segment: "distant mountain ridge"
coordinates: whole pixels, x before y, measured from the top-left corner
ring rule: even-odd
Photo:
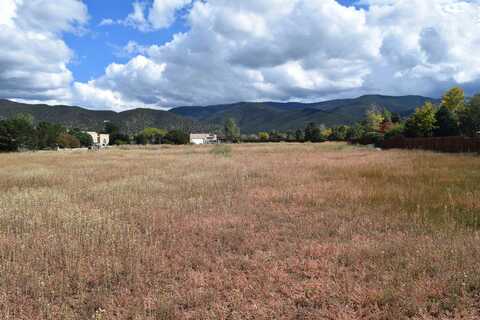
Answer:
[[[305,127],[308,122],[322,123],[328,126],[354,123],[361,120],[369,108],[376,106],[382,108],[387,108],[391,111],[406,116],[410,114],[418,107],[429,101],[439,103],[438,99],[414,95],[404,96],[365,95],[354,99],[342,99],[313,103],[307,103],[243,102],[233,104],[219,105],[204,107],[180,107],[169,110],[178,115],[207,124],[221,124],[228,118],[234,118],[243,131],[249,133],[265,130],[292,130]]]
[[[167,111],[148,109],[134,109],[118,113],[113,111],[101,111],[91,110],[73,106],[64,106],[34,105],[14,102],[7,100],[0,100],[0,119],[8,118],[20,113],[27,113],[32,115],[36,123],[44,121],[61,124],[69,128],[79,128],[85,130],[99,131],[103,129],[106,121],[118,124],[128,133],[135,133],[146,127],[156,127],[168,129],[182,128],[191,129],[195,129],[195,121],[177,115]]]
[[[438,99],[419,96],[398,96],[367,95],[352,99],[341,99],[312,103],[244,102],[222,105],[179,107],[167,111],[148,109],[135,109],[118,113],[111,111],[96,111],[73,106],[61,106],[33,105],[4,100],[0,100],[0,119],[11,117],[19,113],[28,113],[32,115],[36,122],[46,121],[54,123],[59,123],[70,128],[77,127],[81,129],[98,131],[102,129],[105,121],[110,121],[120,125],[127,133],[135,133],[146,127],[156,127],[168,129],[180,128],[193,131],[211,131],[220,129],[227,118],[234,118],[243,133],[255,133],[261,131],[279,130],[283,131],[304,128],[307,123],[312,122],[329,126],[344,124],[351,124],[362,119],[368,109],[374,106],[385,108],[405,116],[410,114],[418,107],[428,101],[439,103]]]

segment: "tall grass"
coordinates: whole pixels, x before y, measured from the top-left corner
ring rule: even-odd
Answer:
[[[33,153],[0,155],[0,319],[408,319],[480,319],[480,248],[479,244],[480,188],[480,162],[478,157],[413,151],[394,151],[380,152],[338,144],[264,144],[260,145],[232,145],[223,151],[215,147],[181,147],[111,150],[94,153]]]
[[[211,154],[226,157],[230,157],[231,155],[232,149],[230,145],[220,144],[219,145],[215,145],[210,151]]]

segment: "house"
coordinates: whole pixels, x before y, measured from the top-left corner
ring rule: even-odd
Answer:
[[[190,134],[190,143],[193,144],[197,145],[206,144],[217,144],[219,141],[217,135],[213,134]]]
[[[87,132],[92,138],[94,146],[101,147],[107,147],[109,144],[109,134],[103,134],[95,132]]]

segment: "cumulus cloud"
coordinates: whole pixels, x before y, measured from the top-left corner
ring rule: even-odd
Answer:
[[[176,12],[181,9],[190,4],[192,0],[155,0],[151,9],[150,9],[148,18],[153,28],[160,29],[165,28],[171,25],[174,21]]]
[[[2,46],[0,53],[0,98],[16,98],[36,100],[63,100],[69,97],[72,75],[67,66],[73,54],[60,37],[60,33],[76,31],[87,21],[88,17],[87,9],[81,1],[73,0],[65,0],[57,3],[47,0],[1,0],[0,5],[0,42]]]
[[[188,31],[176,34],[170,42],[146,47],[131,41],[122,50],[132,58],[126,63],[109,65],[102,76],[87,83],[74,82],[68,93],[70,102],[96,108],[113,108],[117,110],[138,107],[164,108],[181,105],[199,105],[234,102],[243,100],[312,101],[371,93],[393,94],[419,94],[437,96],[448,87],[459,84],[472,91],[478,90],[480,83],[480,56],[476,54],[480,49],[480,2],[476,0],[360,0],[361,7],[346,7],[334,0],[206,0],[202,1],[164,0],[151,2],[136,2],[132,13],[125,21],[139,29],[147,31],[165,28],[172,24],[180,9],[184,8]],[[21,49],[31,42],[29,33],[21,33],[22,38],[17,40],[17,54],[27,55],[32,61],[16,68],[3,68],[10,78],[21,77],[26,66],[42,65],[50,76],[42,84],[52,83],[44,89],[33,82],[23,81],[22,90],[49,96],[60,95],[72,77],[64,64],[46,64],[36,61],[44,56],[42,52],[30,56]],[[57,61],[68,61],[71,52],[55,34],[73,28],[84,20],[71,15],[62,21],[35,34],[49,38],[53,49],[45,50],[50,54],[55,51]],[[19,11],[13,0],[8,0],[0,15],[0,22],[8,28],[23,28],[16,17]],[[11,66],[4,52],[4,66]],[[28,88],[35,85],[39,88],[32,91]],[[104,25],[114,23],[105,19]]]
[[[157,104],[162,97],[155,86],[162,82],[163,75],[166,65],[164,64],[157,64],[148,59],[140,55],[131,60],[126,64],[112,64],[107,67],[104,77],[85,83],[75,82],[73,88],[73,95],[72,99],[78,104],[83,105],[95,106],[102,109],[122,110]]]
[[[480,25],[480,3],[476,1],[442,0],[401,0],[384,2],[367,0],[370,5],[368,13],[369,25],[380,30],[382,37],[382,63],[371,66],[372,73],[368,78],[368,87],[372,90],[382,91],[392,94],[421,93],[422,94],[439,95],[441,91],[452,85],[459,84],[468,87],[480,85],[480,57],[471,54],[480,49],[480,36],[476,31]]]
[[[192,3],[193,0],[154,0],[150,7],[147,2],[137,1],[133,2],[133,10],[125,19],[113,20],[109,18],[101,21],[100,26],[107,26],[116,24],[135,28],[143,32],[147,32],[167,28],[174,23],[178,11]]]
[[[117,90],[130,100],[155,107],[232,102],[242,100],[283,100],[308,101],[367,93],[439,95],[447,87],[458,84],[471,88],[480,84],[480,57],[476,54],[480,49],[480,35],[477,31],[480,20],[480,5],[479,1],[453,0],[364,0],[358,2],[368,7],[357,8],[344,6],[333,0],[246,0],[240,1],[210,0],[195,2],[187,17],[190,30],[183,34],[177,34],[170,43],[142,49],[141,55],[124,66],[130,72],[108,72],[92,85],[103,90]],[[139,58],[149,65],[148,69],[131,62]],[[161,67],[161,71],[153,78],[151,71]],[[136,85],[143,80],[142,86]]]
[[[127,64],[130,73],[107,73],[92,85],[105,90],[118,90],[120,84],[122,94],[130,99],[158,107],[168,107],[178,105],[221,103],[242,100],[264,100],[315,99],[322,95],[335,91],[341,92],[359,87],[369,70],[368,62],[379,57],[381,43],[378,31],[368,29],[365,11],[344,7],[333,0],[311,1],[300,0],[242,1],[213,0],[206,2],[195,2],[187,17],[190,30],[182,34],[177,34],[171,42],[158,46],[152,46],[143,52],[142,58],[150,65],[162,66],[163,72],[153,79],[149,70],[143,68],[133,71],[134,65]],[[144,77],[148,80],[141,86],[135,85]]]

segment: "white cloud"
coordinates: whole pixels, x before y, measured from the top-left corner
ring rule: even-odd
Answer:
[[[192,0],[155,0],[149,14],[148,18],[151,24],[154,29],[160,29],[169,27],[173,23],[175,19],[175,15],[178,10],[190,4]]]
[[[131,60],[126,65],[118,64],[113,64],[109,65],[103,77],[86,83],[75,82],[72,92],[72,99],[77,104],[91,106],[102,109],[125,110],[150,105],[154,105],[161,101],[162,97],[158,90],[154,90],[154,86],[162,81],[163,72],[165,71],[165,64],[156,64],[143,56],[139,55]],[[149,90],[144,90],[144,88],[149,88]]]
[[[167,107],[186,104],[206,104],[248,100],[272,99],[277,100],[304,99],[317,99],[322,95],[336,90],[340,92],[361,86],[369,70],[368,62],[379,57],[381,42],[379,31],[368,29],[365,11],[345,7],[332,0],[279,0],[265,1],[245,0],[241,1],[211,0],[207,2],[195,2],[187,18],[191,29],[187,33],[177,34],[171,42],[160,46],[153,46],[142,52],[142,59],[146,59],[151,66],[162,66],[163,72],[153,79],[150,71],[127,63],[128,73],[113,73],[108,71],[94,86],[107,90],[118,90],[130,100],[157,107]],[[149,80],[143,82],[141,86],[137,85],[144,78]]]
[[[371,66],[372,73],[368,80],[368,84],[371,90],[384,91],[391,94],[399,94],[411,92],[425,94],[438,94],[447,87],[455,84],[478,87],[480,83],[480,57],[472,53],[480,51],[480,35],[477,31],[480,26],[480,2],[476,1],[444,0],[406,0],[390,1],[386,4],[382,2],[370,0],[369,19],[369,24],[382,32],[383,43],[381,48],[382,56],[382,64]]]
[[[148,31],[150,28],[149,22],[147,20],[145,16],[146,4],[142,2],[134,2],[133,5],[133,12],[130,14],[128,16],[125,20],[121,21],[118,22],[120,23],[129,26],[135,27],[142,31]]]
[[[167,28],[172,25],[175,21],[177,13],[180,10],[191,4],[193,0],[154,0],[150,7],[147,2],[141,1],[137,1],[133,2],[133,11],[124,19],[116,20],[116,21],[109,18],[103,20],[100,24],[100,26],[107,26],[116,24],[135,28],[143,32],[147,32]]]
[[[0,5],[0,42],[2,46],[0,53],[0,97],[7,98],[19,98],[36,100],[52,100],[69,98],[70,90],[70,84],[72,80],[72,75],[67,66],[73,54],[60,37],[60,33],[79,30],[88,18],[87,9],[81,1],[73,0],[65,0],[53,3],[47,0],[1,0]]]
[[[108,19],[103,19],[99,24],[99,26],[108,26],[116,24],[116,23],[113,19],[107,18]]]
[[[158,78],[152,79],[150,73],[142,68],[134,71],[134,66],[129,66],[130,73],[106,74],[96,86],[109,90],[120,90],[128,99],[156,107],[186,104],[206,104],[250,100],[292,100],[305,101],[367,93],[439,95],[442,90],[456,84],[476,89],[480,83],[480,41],[479,25],[480,1],[452,0],[363,0],[369,9],[346,8],[333,0],[247,0],[240,1],[210,0],[203,2],[195,2],[187,17],[190,29],[187,33],[178,35],[168,44],[142,49],[141,56],[153,65],[162,66],[163,71]],[[144,77],[148,79],[141,87],[134,85]]]
[[[66,65],[72,53],[59,38],[57,33],[71,30],[86,20],[86,14],[74,15],[72,9],[79,1],[65,0],[61,3],[70,3],[62,11],[65,17],[37,30],[34,26],[49,20],[40,18],[35,22],[31,22],[32,17],[44,17],[33,11],[21,11],[14,0],[2,0],[0,7],[0,21],[7,31],[0,34],[2,43],[8,39],[11,49],[0,52],[0,91],[16,92],[15,97],[52,97],[95,108],[112,108],[119,110],[141,106],[158,108],[182,105],[198,105],[253,100],[309,101],[357,95],[366,93],[439,95],[441,91],[458,83],[472,92],[480,87],[480,27],[480,0],[363,0],[359,2],[368,6],[362,9],[343,6],[334,0],[207,0],[201,1],[179,0],[136,2],[132,13],[123,21],[104,20],[103,25],[115,23],[128,24],[144,31],[163,29],[171,25],[182,9],[186,11],[185,15],[188,31],[176,34],[170,43],[144,47],[131,40],[122,51],[133,58],[125,64],[112,63],[101,77],[86,83],[76,82],[69,88],[72,79]],[[26,78],[30,69],[36,70],[38,77]],[[44,37],[42,44],[35,47],[33,39]],[[45,80],[37,82],[45,74]]]

